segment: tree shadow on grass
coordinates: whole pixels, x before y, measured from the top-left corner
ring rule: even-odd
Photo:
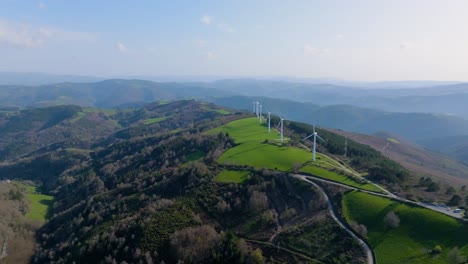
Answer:
[[[232,158],[241,154],[242,154],[253,151],[254,150],[261,149],[259,148],[264,148],[267,146],[263,145],[265,146],[261,146],[254,148],[253,148],[239,152],[236,153],[232,155],[225,157],[228,158]]]
[[[38,202],[41,204],[47,206],[47,210],[46,212],[45,219],[50,219],[50,218],[52,215],[52,206],[54,202],[54,200],[53,199],[49,200],[45,199],[42,199]]]
[[[422,259],[422,258],[430,255],[430,253],[423,253],[421,254],[412,256],[401,259],[401,261],[397,263],[412,263],[416,260],[418,259]]]

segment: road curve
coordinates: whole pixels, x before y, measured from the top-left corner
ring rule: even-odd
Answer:
[[[5,258],[8,254],[7,253],[7,237],[5,237],[2,247],[2,254],[0,255],[0,259],[1,259]]]
[[[338,224],[338,225],[353,237],[363,249],[366,253],[367,259],[367,264],[375,264],[375,257],[373,252],[370,247],[365,241],[360,238],[351,230],[336,216],[334,208],[332,203],[325,191],[324,189],[315,183],[306,178],[306,176],[302,175],[294,174],[292,176],[298,179],[306,182],[312,185],[320,191],[325,198],[327,203],[328,210],[331,216]]]
[[[405,203],[414,205],[428,209],[454,218],[464,222],[468,222],[468,219],[463,218],[462,214],[455,214],[450,211],[442,210],[434,207],[428,204],[417,202],[402,198],[394,194],[389,192],[386,194],[370,191],[358,188],[343,184],[333,181],[324,179],[319,177],[308,175],[296,174],[292,174],[292,176],[297,178],[300,177],[309,178],[318,181],[333,185],[339,186],[351,190],[358,190],[358,191],[378,196],[399,201]]]

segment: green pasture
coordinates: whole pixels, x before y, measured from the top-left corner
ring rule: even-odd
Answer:
[[[22,183],[16,182],[15,184],[22,189],[23,189],[26,194],[27,199],[30,201],[29,210],[25,216],[30,219],[44,221],[46,220],[48,211],[50,206],[52,206],[53,201],[54,197],[52,196],[37,193],[37,187],[28,185]]]
[[[166,119],[168,118],[166,117],[160,117],[156,118],[152,118],[144,120],[144,124],[146,125],[155,124],[153,123],[158,123],[165,120]]]
[[[382,192],[382,190],[372,184],[368,183],[361,183],[351,177],[332,171],[310,164],[308,164],[300,169],[301,172],[311,174],[318,177],[337,182],[350,186],[366,190],[377,192]]]
[[[206,154],[205,152],[201,151],[198,151],[188,154],[186,158],[187,162],[190,162],[199,160],[203,158]]]
[[[269,134],[265,125],[259,124],[258,119],[254,118],[246,118],[231,122],[208,132],[214,134],[221,132],[227,133],[234,138],[238,145],[227,150],[218,160],[219,163],[238,165],[246,165],[258,168],[264,168],[275,169],[284,171],[288,171],[292,170],[293,166],[297,164],[302,164],[311,159],[310,153],[306,150],[295,147],[287,146],[282,146],[279,142],[280,136],[278,132],[272,129]]]
[[[249,177],[249,173],[248,171],[236,170],[223,170],[216,176],[215,181],[223,183],[242,183],[246,181]]]
[[[367,238],[376,255],[377,263],[381,264],[406,263],[419,263],[423,264],[442,263],[449,263],[447,255],[453,247],[458,246],[463,254],[468,257],[468,225],[446,215],[420,207],[408,205],[385,198],[355,191],[345,195],[342,202],[343,208],[343,212],[347,221],[353,221],[366,226],[368,231]],[[399,227],[391,228],[386,225],[383,220],[386,215],[389,211],[394,211],[400,219]],[[437,245],[441,245],[443,252],[440,254],[435,254],[430,251]]]

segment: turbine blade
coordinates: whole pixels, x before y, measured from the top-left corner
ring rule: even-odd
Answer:
[[[279,127],[281,123],[281,118],[276,127],[277,129]]]
[[[317,134],[317,138],[318,138],[324,142],[326,141]]]
[[[303,140],[307,139],[313,136],[315,134],[310,134],[310,135],[304,138]]]

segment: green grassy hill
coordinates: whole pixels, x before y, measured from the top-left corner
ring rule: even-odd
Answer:
[[[449,263],[447,256],[449,251],[455,247],[459,247],[462,253],[466,256],[468,255],[468,225],[445,215],[426,209],[418,207],[406,205],[392,200],[359,192],[350,192],[344,196],[342,204],[345,217],[349,221],[353,221],[366,226],[368,231],[366,237],[370,243],[374,251],[379,264],[392,263],[419,263],[423,264],[438,263]],[[391,211],[395,212],[400,220],[398,227],[393,228],[385,224],[384,218]],[[437,245],[442,246],[442,253],[438,254],[431,253],[431,250]]]
[[[212,130],[209,133],[215,134],[221,132],[227,133],[235,139],[236,146],[229,149],[218,159],[218,163],[241,165],[245,165],[257,168],[261,168],[276,169],[282,171],[291,171],[296,164],[302,164],[311,159],[310,153],[306,150],[295,147],[280,144],[280,136],[278,132],[273,129],[268,133],[267,128],[259,123],[257,118],[252,117],[238,120],[229,123],[225,125]]]

